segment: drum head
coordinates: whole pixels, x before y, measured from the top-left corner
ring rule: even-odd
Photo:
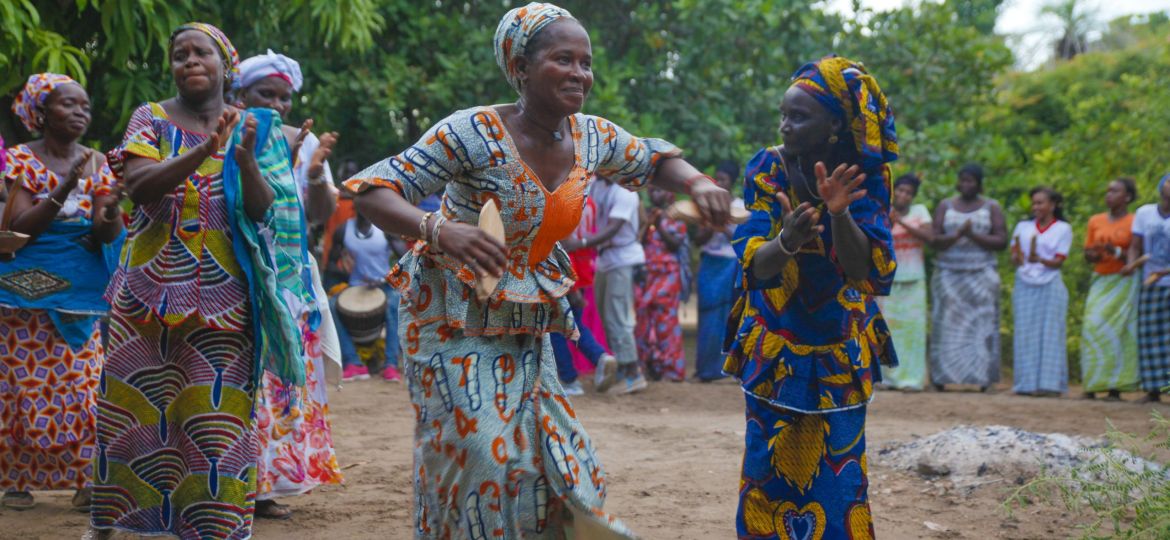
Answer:
[[[353,313],[365,313],[373,311],[381,311],[385,306],[387,299],[386,295],[379,287],[365,286],[358,286],[345,289],[338,297],[338,305],[340,309]]]

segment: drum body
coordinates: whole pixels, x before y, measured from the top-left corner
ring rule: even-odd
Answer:
[[[361,286],[347,288],[341,292],[337,301],[338,313],[339,317],[355,344],[364,344],[371,343],[381,337],[385,324],[385,315],[387,304],[386,294],[379,287]]]

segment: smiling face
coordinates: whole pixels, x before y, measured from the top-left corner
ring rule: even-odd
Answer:
[[[828,138],[840,129],[839,121],[822,105],[812,96],[796,85],[786,90],[781,107],[781,121],[780,130],[785,149],[795,154],[800,155],[826,151],[829,146]]]
[[[546,26],[535,39],[538,49],[518,60],[517,67],[521,74],[523,96],[527,104],[563,117],[580,112],[593,85],[591,42],[587,33],[577,21],[570,19],[563,19]]]
[[[91,121],[90,101],[86,92],[80,85],[73,83],[60,85],[52,91],[43,104],[44,116],[43,130],[46,135],[59,136],[72,140],[77,140],[85,134]]]
[[[196,30],[187,30],[177,35],[173,42],[170,55],[171,72],[181,95],[188,99],[199,100],[222,95],[225,82],[224,73],[224,60],[217,46],[209,35]]]
[[[240,95],[240,99],[243,103],[245,108],[257,107],[274,109],[281,115],[282,119],[286,118],[292,107],[293,91],[292,85],[287,81],[278,77],[266,77],[243,89]]]
[[[1046,221],[1053,216],[1055,209],[1055,203],[1046,191],[1037,191],[1031,198],[1031,209],[1033,217],[1037,221]]]

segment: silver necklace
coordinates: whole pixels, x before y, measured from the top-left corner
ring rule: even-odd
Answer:
[[[519,110],[519,114],[528,122],[538,128],[550,132],[553,140],[558,142],[564,140],[561,131],[562,124],[558,123],[557,129],[550,129],[540,124],[526,114],[526,110],[522,101],[518,101],[516,104]]]

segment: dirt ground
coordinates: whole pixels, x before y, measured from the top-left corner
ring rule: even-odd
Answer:
[[[610,490],[607,507],[646,539],[698,540],[734,538],[735,495],[743,440],[743,396],[733,384],[656,383],[647,392],[627,398],[589,393],[573,400],[608,473]],[[286,500],[296,515],[287,522],[258,521],[254,531],[257,539],[407,539],[411,537],[411,413],[405,385],[372,380],[347,384],[331,396],[336,449],[345,470],[346,485],[326,487],[306,496]],[[1106,430],[1106,418],[1123,430],[1140,431],[1147,426],[1151,407],[1127,403],[1110,403],[1065,399],[1015,397],[1003,390],[987,395],[972,392],[880,393],[869,410],[868,447],[872,450],[885,444],[924,436],[961,424],[1003,424],[1035,431],[1098,436]],[[872,466],[870,491],[876,531],[880,538],[1000,538],[1019,539],[1072,537],[1076,518],[1053,506],[1030,507],[1009,518],[999,505],[1013,486],[1008,481],[983,485],[969,495],[945,491],[911,473]],[[36,509],[24,512],[0,509],[0,538],[78,538],[86,530],[87,516],[68,511],[70,492],[40,492]],[[925,520],[946,528],[943,532],[926,528]],[[1170,414],[1170,406],[1158,406],[1162,414]]]

